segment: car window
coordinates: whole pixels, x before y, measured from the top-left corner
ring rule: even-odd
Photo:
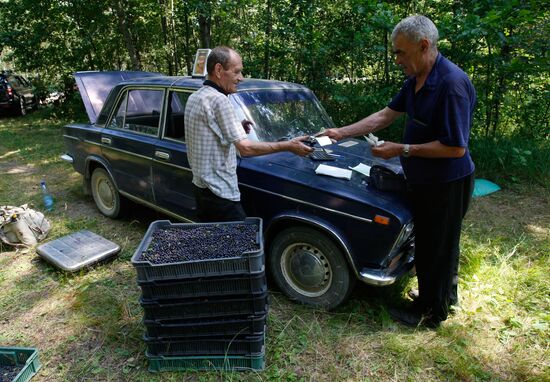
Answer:
[[[333,128],[334,124],[315,96],[310,91],[282,90],[265,90],[242,92],[236,93],[232,98],[233,103],[242,109],[242,114],[254,124],[254,131],[260,141],[273,141],[289,139],[302,135],[313,135],[322,131],[327,128]]]
[[[28,86],[26,87],[30,86],[30,84],[24,77],[20,76],[16,76],[16,77],[23,86]]]
[[[116,113],[109,126],[113,128],[133,131],[144,134],[157,136],[158,134],[163,97],[163,90],[133,89],[126,91],[119,105]]]
[[[10,86],[17,87],[21,87],[22,85],[18,78],[12,75],[8,77],[8,82],[12,85]]]
[[[182,92],[169,92],[169,99],[164,136],[184,142],[185,140],[184,115],[185,106],[189,96],[192,93]]]

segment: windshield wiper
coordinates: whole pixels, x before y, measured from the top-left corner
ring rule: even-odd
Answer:
[[[287,141],[293,139],[293,136],[290,134],[286,134],[286,135],[282,137],[277,140],[278,142],[283,141]]]

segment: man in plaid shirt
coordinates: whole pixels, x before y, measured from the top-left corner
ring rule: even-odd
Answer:
[[[243,156],[257,156],[282,151],[289,151],[297,155],[305,156],[314,150],[301,142],[305,136],[282,142],[258,142],[247,139],[245,128],[237,119],[228,95],[236,92],[238,83],[243,80],[242,71],[243,67],[241,58],[237,52],[227,47],[214,47],[207,60],[208,78],[200,89],[189,97],[185,111],[185,124],[189,162],[193,173],[193,186],[198,209],[198,219],[203,222],[243,220],[246,216],[241,204],[236,169],[237,165],[236,150]]]

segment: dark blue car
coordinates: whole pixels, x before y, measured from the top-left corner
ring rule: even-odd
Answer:
[[[370,166],[377,164],[399,170],[399,161],[373,158],[368,144],[364,140],[349,139],[324,147],[335,159],[327,163],[283,152],[258,157],[238,158],[238,175],[243,204],[248,216],[262,217],[263,221],[267,266],[281,290],[293,300],[330,309],[342,303],[350,293],[356,280],[375,285],[389,285],[411,268],[414,253],[412,216],[402,196],[395,192],[381,191],[373,186],[366,175],[352,170],[351,180],[316,174],[317,167],[322,164],[346,170],[359,164]],[[114,218],[118,217],[127,198],[180,220],[193,222],[197,213],[191,186],[192,174],[186,154],[184,111],[187,97],[202,85],[203,78],[172,77],[146,72],[80,72],[75,75],[91,124],[71,124],[64,127],[64,139],[67,151],[63,158],[72,163],[75,170],[84,176],[85,184],[102,214]],[[304,86],[285,82],[245,79],[230,98],[239,119],[253,121],[249,139],[264,141],[276,141],[303,135],[313,135],[334,125],[313,93]]]

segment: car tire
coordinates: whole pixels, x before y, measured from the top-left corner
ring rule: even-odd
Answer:
[[[18,115],[22,116],[26,115],[27,112],[26,111],[25,99],[22,97],[20,97],[19,100],[19,104]]]
[[[352,290],[356,280],[350,273],[349,268],[343,253],[339,246],[326,235],[314,229],[307,227],[293,227],[281,231],[273,240],[270,246],[269,257],[269,266],[274,280],[279,287],[290,299],[304,304],[316,306],[329,310],[334,308],[344,302]]]
[[[107,171],[102,168],[97,168],[93,170],[91,178],[91,183],[90,185],[93,198],[98,210],[104,215],[111,218],[116,218],[121,215],[122,207],[122,200],[113,180]]]

